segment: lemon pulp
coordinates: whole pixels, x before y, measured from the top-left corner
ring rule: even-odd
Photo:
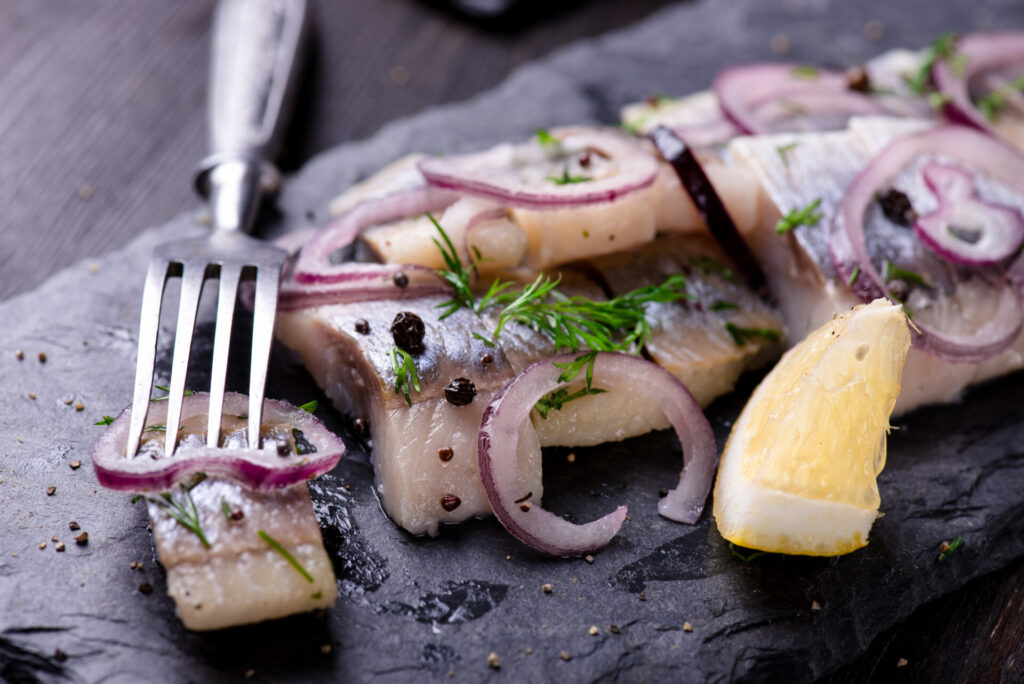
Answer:
[[[788,352],[757,388],[733,429],[722,457],[714,495],[714,515],[722,537],[742,546],[783,553],[813,555],[838,555],[863,546],[880,504],[876,479],[885,463],[888,420],[899,392],[901,373],[910,344],[910,333],[900,307],[880,299],[837,316]]]

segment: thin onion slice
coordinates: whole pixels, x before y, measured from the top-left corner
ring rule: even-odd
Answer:
[[[977,33],[961,37],[956,44],[956,52],[967,59],[937,59],[931,71],[936,88],[949,99],[944,111],[951,121],[973,126],[994,135],[999,135],[998,131],[975,104],[970,91],[971,83],[987,72],[995,71],[1016,65],[1024,72],[1024,32],[1000,32],[996,33]]]
[[[494,200],[505,206],[540,210],[573,208],[581,205],[611,201],[649,186],[654,182],[658,169],[657,163],[637,141],[615,130],[596,128],[553,129],[550,134],[557,142],[545,145],[535,140],[519,145],[500,145],[489,150],[465,155],[429,158],[420,162],[419,168],[426,179],[435,187]],[[565,178],[587,179],[563,182],[555,181],[565,173]],[[578,169],[582,155],[587,155],[587,164]],[[575,172],[569,174],[571,164]]]
[[[832,130],[844,128],[850,116],[888,113],[886,107],[871,95],[849,89],[846,74],[820,69],[808,69],[797,64],[775,63],[754,63],[722,70],[715,79],[713,87],[724,113],[743,133],[756,134],[801,130]]]
[[[1019,211],[1007,206],[984,201],[977,195],[972,176],[962,168],[933,162],[924,167],[923,176],[926,184],[937,197],[939,205],[936,210],[917,219],[914,225],[915,233],[933,252],[954,263],[970,266],[987,266],[1004,262],[1016,253],[1024,240],[1024,222]]]
[[[978,131],[960,126],[947,126],[926,131],[896,140],[883,150],[858,176],[846,191],[830,227],[829,239],[833,260],[839,274],[850,286],[852,291],[865,302],[888,296],[886,284],[868,255],[864,228],[865,215],[870,204],[908,164],[924,155],[940,155],[953,158],[975,172],[996,179],[1024,195],[1024,158],[1003,143]],[[935,329],[915,318],[915,345],[931,354],[951,361],[976,362],[984,360],[1007,348],[1018,335],[1024,323],[1021,295],[1005,282],[995,290],[996,302],[990,319],[967,334],[957,334]]]
[[[332,267],[330,279],[324,282],[298,282],[294,279],[283,282],[279,293],[278,308],[282,311],[291,311],[334,304],[339,304],[387,299],[409,299],[450,294],[451,290],[432,270],[421,265],[386,264],[349,262]]]
[[[140,454],[130,459],[125,457],[131,410],[129,406],[119,414],[93,448],[92,459],[99,484],[109,488],[137,492],[162,492],[198,473],[228,477],[253,490],[267,490],[286,486],[315,477],[332,469],[344,453],[344,443],[311,414],[283,401],[264,400],[263,425],[279,424],[301,431],[303,439],[316,450],[305,454],[279,455],[275,448],[208,448],[204,446],[192,446],[186,441],[181,442],[173,455],[154,458]],[[183,397],[182,419],[208,415],[209,394],[203,393]],[[226,392],[224,400],[224,415],[244,416],[248,410],[248,396]],[[166,401],[150,406],[149,419],[153,425],[159,423],[166,412]]]
[[[553,364],[574,360],[575,354],[568,354],[533,364],[515,378],[484,412],[478,442],[478,459],[481,478],[492,508],[502,525],[516,538],[537,550],[556,556],[582,555],[600,549],[618,533],[628,510],[623,506],[595,521],[581,525],[571,523],[536,505],[524,512],[515,501],[517,495],[516,457],[520,430],[533,428],[525,424],[537,400],[564,385],[557,380],[562,371]],[[638,357],[615,353],[597,353],[593,373],[602,386],[613,392],[640,391],[660,399],[666,415],[676,432],[683,449],[684,465],[678,486],[659,502],[659,513],[672,520],[692,524],[700,517],[711,486],[717,461],[717,449],[711,427],[694,398],[682,383],[668,372],[655,364]]]
[[[370,199],[358,204],[325,225],[303,246],[293,269],[293,278],[296,283],[317,284],[352,281],[353,271],[348,264],[332,265],[330,259],[332,254],[338,250],[351,245],[365,228],[444,209],[457,199],[453,194],[425,184],[407,187],[386,195]]]

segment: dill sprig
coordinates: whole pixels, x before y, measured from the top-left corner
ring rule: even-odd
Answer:
[[[102,426],[106,426],[112,424],[115,420],[112,416],[104,415],[100,420],[94,423],[94,425]]]
[[[553,280],[542,274],[502,310],[492,338],[495,343],[506,325],[512,321],[528,326],[550,338],[554,344],[556,353],[563,350],[574,352],[586,347],[593,351],[622,351],[634,353],[649,339],[651,327],[646,317],[646,304],[657,302],[672,302],[689,296],[685,293],[686,278],[678,274],[670,276],[661,284],[639,288],[609,300],[595,301],[577,296],[567,296],[556,289],[561,278]]]
[[[925,278],[919,273],[902,268],[895,265],[889,260],[883,261],[882,278],[886,284],[895,280],[900,280],[909,285],[917,285],[925,287],[930,287]]]
[[[763,551],[752,551],[746,555],[742,554],[738,549],[741,547],[736,546],[733,542],[729,542],[729,547],[732,555],[747,563],[751,562],[756,559],[762,556],[768,555],[769,552]]]
[[[581,183],[593,180],[592,178],[585,176],[574,176],[569,174],[568,166],[567,165],[563,167],[563,172],[561,176],[547,176],[546,180],[550,181],[560,186],[564,185]]]
[[[262,529],[256,531],[257,533],[270,547],[280,555],[298,572],[310,583],[316,582],[313,577],[291,553],[281,544]]]
[[[1015,92],[1019,92],[1024,90],[1024,73],[1002,86],[992,91],[976,101],[976,106],[988,120],[993,121],[995,120],[999,112],[1005,105],[1009,97]]]
[[[202,528],[199,513],[191,494],[192,489],[207,478],[206,474],[198,473],[189,484],[182,483],[181,487],[183,494],[182,501],[175,497],[169,492],[162,493],[160,498],[150,498],[164,513],[197,536],[205,548],[210,549],[211,545]]]
[[[308,413],[313,413],[317,410],[318,406],[318,400],[312,400],[298,407],[298,408]]]
[[[821,204],[821,198],[817,198],[807,206],[801,209],[795,209],[791,211],[777,222],[775,229],[777,234],[783,234],[800,225],[806,225],[810,227],[816,226],[824,215],[815,211]]]
[[[938,61],[943,60],[949,63],[955,74],[960,75],[967,66],[968,59],[966,55],[957,52],[955,48],[957,37],[956,33],[946,33],[939,36],[923,53],[922,60],[917,72],[907,79],[907,86],[915,94],[924,94],[930,85],[931,74],[934,64]]]
[[[446,267],[436,271],[436,274],[451,286],[453,293],[452,299],[437,305],[437,308],[445,309],[439,317],[439,321],[444,319],[463,307],[473,309],[474,299],[471,287],[472,273],[463,266],[456,249],[445,231],[431,214],[427,213],[427,217],[437,230],[444,244],[436,238],[431,238],[441,253]]]
[[[769,341],[777,341],[781,339],[781,331],[767,328],[749,328],[738,326],[730,322],[726,322],[725,325],[726,330],[733,339],[734,343],[739,347],[745,346],[746,342],[752,340],[759,338]]]
[[[776,146],[776,151],[785,167],[789,168],[789,161],[788,152],[799,146],[799,142],[794,141],[787,144]]]
[[[792,69],[791,74],[796,78],[810,80],[814,80],[818,78],[820,72],[818,68],[811,65],[797,65]]]
[[[535,135],[539,144],[545,147],[551,147],[560,145],[560,140],[551,135],[547,129],[539,128],[535,130]]]
[[[157,397],[149,399],[152,402],[167,401],[169,397],[164,395],[163,397]],[[170,393],[170,389],[168,386],[158,385],[153,386],[159,390]],[[191,396],[195,394],[195,391],[186,389],[184,392],[184,396]]]
[[[421,392],[419,380],[414,361],[411,355],[401,348],[394,346],[391,351],[394,371],[396,375],[395,386],[395,393],[403,395],[409,406],[412,406],[411,391]]]
[[[947,544],[943,544],[944,550],[940,547],[939,561],[944,560],[951,554],[957,551],[964,543],[963,537],[959,536]]]
[[[535,407],[542,418],[546,420],[551,410],[561,410],[564,404],[585,396],[603,393],[607,390],[592,387],[593,377],[593,369],[597,351],[592,351],[581,355],[569,362],[560,363],[554,362],[555,366],[564,370],[557,379],[561,383],[568,383],[575,379],[585,367],[585,386],[576,392],[571,394],[564,387],[554,391],[543,397],[536,403]]]

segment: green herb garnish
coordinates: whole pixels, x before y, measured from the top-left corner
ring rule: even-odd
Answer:
[[[100,420],[94,423],[94,425],[109,425],[114,422],[114,418],[105,414]]]
[[[534,406],[545,421],[550,410],[561,410],[564,404],[585,396],[603,393],[607,390],[592,387],[593,369],[597,351],[592,351],[581,355],[572,361],[564,363],[554,362],[555,366],[564,370],[558,377],[558,383],[568,383],[575,379],[583,368],[586,367],[585,378],[585,386],[576,392],[570,394],[567,389],[563,388],[554,391],[542,398]]]
[[[1024,90],[1024,74],[1022,74],[1003,86],[992,91],[987,95],[981,98],[975,103],[978,108],[987,119],[991,121],[995,120],[999,112],[1005,105],[1009,97],[1015,92],[1019,92]]]
[[[898,267],[887,260],[883,262],[882,277],[883,281],[887,283],[896,280],[901,280],[908,284],[930,287],[923,276],[915,272]]]
[[[821,198],[818,198],[802,209],[796,209],[791,211],[777,222],[775,229],[777,234],[783,234],[800,225],[805,225],[811,227],[816,226],[822,218],[822,214],[815,211],[821,203]]]
[[[142,494],[136,494],[131,497],[130,501],[131,505],[136,503],[140,500],[142,499]]]
[[[788,152],[798,146],[800,143],[795,141],[787,144],[776,146],[776,150],[783,164],[788,168],[789,164]]]
[[[691,265],[699,270],[706,275],[714,273],[719,275],[731,282],[737,282],[737,275],[727,266],[716,259],[706,256],[701,256],[690,259]]]
[[[712,311],[737,310],[740,308],[739,305],[735,304],[735,303],[723,300],[717,300],[710,307]]]
[[[792,70],[792,75],[797,78],[810,80],[817,79],[819,75],[819,69],[810,65],[797,65]]]
[[[951,554],[958,550],[964,544],[964,540],[960,535],[948,544],[948,548],[940,553],[939,560],[944,560]]]
[[[212,547],[202,529],[198,511],[191,494],[192,489],[207,478],[205,474],[199,473],[193,479],[189,485],[182,483],[183,501],[176,498],[168,491],[161,494],[162,499],[150,498],[163,512],[196,535],[206,549]]]
[[[563,167],[563,172],[561,176],[547,176],[546,179],[560,186],[564,185],[573,184],[591,181],[592,178],[585,176],[573,176],[569,174],[568,166],[567,165]]]
[[[946,33],[939,36],[929,48],[925,49],[920,66],[915,74],[906,80],[908,87],[914,94],[924,94],[929,85],[932,68],[937,61],[941,60],[949,63],[955,74],[960,75],[967,66],[968,60],[966,55],[956,52],[955,47],[957,36],[953,33]]]
[[[535,130],[535,134],[538,141],[542,146],[547,147],[556,146],[560,144],[559,140],[550,134],[548,130],[539,128]]]
[[[404,395],[409,406],[412,406],[411,389],[420,393],[421,389],[414,361],[409,353],[395,345],[391,351],[394,371],[396,375],[395,386],[395,393]]]
[[[927,95],[927,101],[930,107],[935,110],[943,110],[948,103],[953,99],[947,93],[932,92]]]
[[[286,549],[277,541],[263,530],[261,529],[256,532],[271,548],[279,554],[310,583],[316,582],[313,577],[290,552]]]
[[[725,327],[737,346],[744,347],[747,341],[759,338],[771,341],[777,341],[781,339],[781,332],[777,330],[764,328],[749,328],[738,326],[730,322],[726,322]]]
[[[221,504],[221,508],[224,515],[227,520],[230,521],[232,520],[232,512],[228,504],[225,499],[222,499]]]
[[[747,563],[751,562],[756,559],[762,556],[768,555],[769,552],[763,551],[753,551],[746,555],[744,555],[738,551],[738,547],[733,543],[729,541],[729,547],[732,555]]]
[[[445,310],[439,317],[439,321],[446,318],[459,309],[464,307],[472,309],[474,300],[470,284],[471,280],[471,274],[463,265],[449,237],[440,225],[431,214],[427,213],[427,217],[438,231],[444,244],[436,238],[431,238],[442,254],[446,267],[435,272],[452,287],[453,293],[453,298],[436,306]]]
[[[153,425],[146,426],[143,430],[143,432],[157,432],[166,431],[166,424],[151,424]]]
[[[312,400],[298,407],[300,409],[308,413],[313,413],[317,410],[318,406],[318,400]]]
[[[163,397],[150,398],[150,402],[167,401],[169,397],[165,396]],[[166,392],[170,392],[169,386],[155,385],[156,389]],[[184,392],[184,396],[191,396],[195,394],[195,391],[186,389]]]
[[[848,280],[848,285],[852,288],[859,276],[861,271],[860,265],[856,265]]]

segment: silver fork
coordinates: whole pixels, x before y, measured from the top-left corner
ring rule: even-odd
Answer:
[[[147,417],[151,397],[161,305],[168,278],[181,276],[181,285],[167,406],[165,454],[175,452],[191,344],[204,280],[218,278],[219,284],[211,375],[207,446],[218,447],[233,315],[240,281],[255,279],[251,364],[249,385],[248,444],[258,449],[268,360],[273,337],[279,281],[286,252],[248,236],[264,193],[276,190],[280,176],[269,160],[278,147],[297,82],[297,67],[304,40],[308,14],[306,0],[220,0],[214,19],[208,112],[210,154],[200,167],[195,187],[209,202],[212,232],[204,238],[166,243],[155,248],[145,281],[141,313],[136,376],[126,456],[131,459],[137,452]]]

